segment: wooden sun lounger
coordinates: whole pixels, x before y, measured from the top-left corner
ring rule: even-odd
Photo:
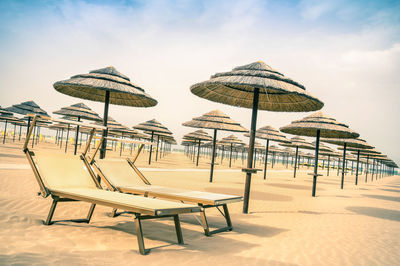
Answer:
[[[204,231],[207,236],[220,232],[229,231],[233,229],[227,204],[242,201],[243,197],[230,195],[197,191],[172,188],[152,185],[134,164],[143,146],[141,145],[132,161],[129,159],[125,160],[96,160],[88,158],[88,160],[97,174],[110,190],[116,191],[149,197],[153,197],[174,200],[184,202],[195,203],[202,207],[201,212],[201,221]],[[216,208],[222,215],[225,219],[226,223],[226,227],[210,230],[205,211],[208,208]],[[111,216],[115,216],[116,210],[115,208]],[[95,156],[96,151],[92,157]],[[219,208],[222,207],[223,211]]]
[[[52,224],[52,218],[58,202],[73,201],[81,201],[91,203],[86,219],[69,220],[75,222],[84,222],[89,223],[96,205],[97,204],[132,212],[135,216],[135,225],[140,254],[145,255],[150,251],[145,248],[141,224],[141,220],[171,217],[174,219],[176,232],[179,244],[183,244],[183,238],[178,215],[182,213],[188,213],[201,211],[199,206],[156,199],[146,198],[138,196],[103,190],[97,180],[93,178],[94,173],[91,173],[91,168],[83,156],[48,154],[30,151],[27,147],[32,130],[36,121],[35,117],[29,132],[24,147],[24,151],[31,166],[40,188],[40,194],[44,197],[52,196],[53,200],[49,213],[45,222],[46,226]],[[92,130],[90,140],[93,136],[94,130]]]

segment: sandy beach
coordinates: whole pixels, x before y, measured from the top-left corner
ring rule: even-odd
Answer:
[[[132,214],[125,213],[115,218],[109,218],[110,208],[97,206],[90,224],[78,224],[70,222],[59,222],[49,226],[42,225],[51,204],[51,199],[37,196],[39,190],[33,174],[21,149],[22,142],[0,145],[0,264],[75,265],[83,264],[110,265],[123,265],[136,263],[152,265],[202,265],[211,263],[215,265],[399,265],[400,246],[398,240],[400,233],[400,177],[395,176],[364,182],[365,175],[361,176],[359,186],[354,186],[354,176],[347,175],[344,190],[340,190],[340,180],[335,171],[331,171],[331,176],[320,177],[317,188],[317,197],[311,197],[312,176],[306,174],[311,171],[304,167],[300,168],[297,178],[293,178],[292,168],[276,164],[274,169],[269,169],[267,180],[259,173],[253,176],[249,214],[242,214],[242,203],[229,204],[229,208],[234,228],[232,232],[224,232],[208,237],[204,235],[196,214],[181,215],[181,223],[185,244],[178,246],[171,219],[143,222],[145,245],[152,250],[148,256],[139,255]],[[197,169],[189,158],[180,153],[171,153],[148,166],[146,162],[149,154],[143,153],[137,163],[152,184],[227,194],[243,195],[244,175],[240,170],[241,161],[237,160],[230,170],[227,162],[217,165],[213,183],[208,182],[209,175],[207,159],[203,157]],[[89,203],[60,203],[53,219],[62,220],[85,217]],[[224,226],[224,221],[215,209],[207,212],[211,226]],[[37,148],[62,153],[53,143],[40,143]],[[119,157],[119,151],[109,152],[110,157]],[[130,155],[127,149],[123,155]]]

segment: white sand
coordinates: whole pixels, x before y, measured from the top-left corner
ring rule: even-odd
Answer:
[[[262,173],[255,175],[252,182],[250,214],[242,214],[242,203],[236,203],[229,206],[234,227],[233,232],[225,232],[209,237],[205,236],[194,215],[180,215],[185,245],[177,245],[173,222],[169,219],[144,221],[143,225],[146,248],[152,248],[148,256],[139,255],[132,214],[124,214],[116,218],[109,218],[109,208],[97,206],[91,224],[78,224],[70,222],[60,222],[50,226],[43,225],[51,203],[51,198],[44,199],[36,195],[38,187],[31,170],[26,167],[27,161],[20,148],[22,144],[14,144],[0,145],[0,264],[28,264],[51,265],[91,264],[194,265],[345,265],[400,265],[400,176],[382,178],[365,184],[363,175],[357,188],[354,184],[354,176],[346,176],[345,189],[341,191],[339,178],[333,170],[330,177],[320,177],[317,188],[317,198],[311,198],[312,177],[306,174],[308,168],[302,168],[297,178],[293,179],[292,172],[279,165],[268,176],[267,181],[262,180]],[[245,176],[239,171],[241,160],[237,161],[233,171],[216,171],[213,184],[208,182],[209,171],[186,171],[195,168],[190,160],[182,155],[171,154],[150,166],[158,170],[145,170],[146,177],[154,184],[213,192],[242,195]],[[58,203],[54,220],[85,217],[89,203]],[[208,215],[210,225],[223,226],[224,222],[216,210],[209,210]],[[138,160],[139,167],[149,167],[146,163],[147,153]],[[40,144],[41,148],[59,150],[50,144]],[[200,169],[208,169],[207,160],[202,160]],[[227,169],[226,165],[218,165],[216,169]],[[160,168],[176,169],[161,172]],[[119,152],[115,152],[112,156],[118,157]]]

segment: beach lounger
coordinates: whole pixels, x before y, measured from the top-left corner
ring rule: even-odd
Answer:
[[[110,190],[116,191],[149,197],[153,197],[178,201],[191,203],[195,203],[202,208],[200,213],[201,215],[201,221],[204,231],[207,236],[220,232],[229,231],[233,229],[227,204],[242,201],[243,197],[230,195],[180,189],[152,185],[134,164],[140,153],[143,147],[142,143],[133,159],[134,160],[95,160],[87,157],[88,161],[92,165],[94,170]],[[216,208],[222,215],[225,219],[226,223],[226,227],[210,230],[205,211],[209,208]],[[117,209],[114,209],[112,215],[115,215]],[[96,151],[91,157],[94,158]],[[222,207],[223,211],[219,208]]]
[[[141,224],[141,220],[171,217],[174,219],[176,232],[179,244],[183,244],[183,238],[178,215],[184,213],[188,213],[200,211],[200,206],[192,205],[169,201],[149,198],[116,192],[103,190],[97,180],[93,178],[92,170],[85,160],[83,156],[78,156],[59,154],[47,154],[35,151],[30,151],[27,146],[33,128],[37,117],[35,117],[24,146],[24,151],[31,166],[40,188],[40,194],[44,197],[52,196],[53,200],[49,213],[45,222],[46,226],[52,224],[52,218],[58,202],[73,201],[81,201],[91,203],[86,219],[74,220],[70,220],[76,222],[84,222],[89,223],[96,205],[97,204],[120,209],[132,212],[135,216],[135,225],[140,254],[146,254],[150,251],[145,248]],[[91,139],[95,130],[92,130],[90,138]]]

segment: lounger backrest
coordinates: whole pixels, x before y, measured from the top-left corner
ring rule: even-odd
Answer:
[[[127,162],[126,160],[109,160],[96,160],[96,163],[99,167],[105,176],[113,186],[118,187],[124,187],[136,185],[143,185],[143,181],[141,181],[140,177],[136,174],[132,168]]]
[[[44,183],[48,189],[82,188],[96,188],[96,185],[86,168],[83,161],[78,156],[59,154],[50,154],[35,152],[34,160],[38,169],[40,175]]]

